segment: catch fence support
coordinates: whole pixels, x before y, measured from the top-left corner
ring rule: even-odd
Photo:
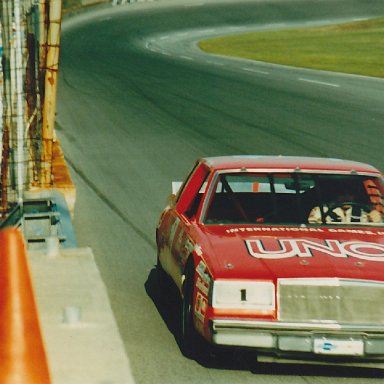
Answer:
[[[62,0],[49,0],[49,22],[47,32],[47,54],[46,63],[45,84],[44,91],[45,89],[43,112],[43,118],[42,135],[43,143],[42,164],[40,186],[45,187],[50,187],[52,183],[52,161],[54,134],[55,117],[56,109],[57,84],[59,65],[60,42],[62,9]]]

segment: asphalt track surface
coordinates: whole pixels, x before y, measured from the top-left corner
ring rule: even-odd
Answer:
[[[118,7],[100,9],[66,20],[63,31],[58,101],[57,129],[78,190],[75,225],[80,246],[91,246],[108,291],[136,383],[261,383],[377,383],[383,378],[377,370],[328,367],[264,364],[229,360],[220,362],[187,360],[179,351],[180,331],[177,307],[159,302],[154,269],[156,260],[155,229],[160,212],[165,205],[173,180],[183,180],[198,156],[256,154],[308,155],[345,158],[369,162],[383,170],[384,80],[303,70],[204,55],[196,49],[195,40],[204,36],[236,31],[245,28],[278,28],[384,15],[384,2],[380,0],[269,0],[218,2],[180,0],[171,2],[139,3]]]

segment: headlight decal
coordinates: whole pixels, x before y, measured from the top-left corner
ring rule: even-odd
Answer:
[[[222,279],[213,281],[212,300],[212,307],[220,309],[254,309],[260,311],[269,311],[275,309],[275,285],[270,281],[263,281],[229,280]]]

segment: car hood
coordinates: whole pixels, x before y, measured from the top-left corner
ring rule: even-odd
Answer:
[[[384,281],[384,229],[366,227],[362,228],[322,227],[292,227],[274,226],[268,227],[252,226],[236,227],[235,226],[205,226],[204,230],[207,242],[203,250],[208,267],[216,278],[257,279],[275,280],[279,278],[314,278],[318,277],[360,279]]]

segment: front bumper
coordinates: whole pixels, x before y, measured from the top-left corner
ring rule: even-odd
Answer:
[[[345,357],[349,359],[360,360],[384,360],[384,326],[344,325],[333,323],[298,323],[227,319],[215,319],[210,322],[213,344],[254,348],[261,352],[265,352],[279,356],[300,356],[329,359],[339,359]]]

